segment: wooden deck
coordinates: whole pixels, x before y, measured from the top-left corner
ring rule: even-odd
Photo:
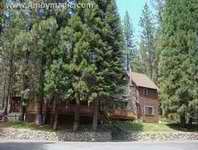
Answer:
[[[76,109],[79,109],[79,112],[81,116],[92,117],[94,112],[94,108],[91,104],[91,106],[85,105],[80,105],[80,107],[76,107],[76,105],[74,104],[67,104],[63,103],[65,104],[60,104],[57,106],[57,110],[58,114],[63,115],[67,114],[69,115],[73,115]],[[109,118],[113,120],[133,120],[137,119],[137,114],[134,113],[126,110],[122,110],[116,109],[117,110],[112,110],[114,111],[110,113],[106,113]],[[36,103],[30,103],[27,108],[27,113],[31,114],[35,114],[38,113],[40,104]],[[43,105],[43,112],[50,113],[54,113],[52,105]],[[16,109],[21,107],[20,106],[17,102],[18,105],[11,110],[13,110],[17,112],[19,112],[20,109]],[[15,106],[14,104],[13,106]]]
[[[57,110],[58,114],[62,115],[67,114],[73,114],[77,108],[78,110],[79,108],[79,114],[80,112],[81,116],[92,116],[94,111],[94,110],[93,106],[81,105],[79,106],[81,107],[76,107],[76,105],[72,104],[67,104],[69,105],[64,104],[60,104],[57,106]],[[39,105],[37,104],[30,104],[28,107],[27,112],[33,114],[37,113],[39,109]],[[49,106],[43,105],[43,112],[51,113],[55,113],[53,112],[53,108],[52,105],[47,105]]]
[[[75,107],[77,106],[75,105],[69,104],[71,105],[58,105],[57,108],[57,112],[58,110],[59,114],[72,113],[73,113],[77,110],[75,109],[79,109],[80,114],[83,115],[83,114],[86,115],[92,115],[94,111],[92,110],[94,110],[93,106],[81,105],[79,107]],[[48,108],[48,110],[52,110],[52,108]]]
[[[133,120],[137,119],[137,115],[133,112],[130,112],[126,110],[114,110],[113,112],[109,114],[111,119],[116,120]]]

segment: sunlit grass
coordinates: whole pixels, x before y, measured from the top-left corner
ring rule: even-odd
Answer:
[[[10,127],[18,129],[27,129],[38,130],[53,131],[48,125],[40,125],[40,126],[35,124],[35,123],[20,122],[18,121],[16,122],[7,122],[3,125],[6,127]]]
[[[175,130],[171,128],[166,124],[168,123],[157,123],[159,124],[155,123],[143,123],[143,131],[148,132],[170,132],[175,131]]]
[[[183,128],[179,125],[175,123],[176,124],[172,123],[163,122],[159,123],[149,123],[137,122],[123,121],[125,122],[121,121],[116,121],[112,123],[114,124],[113,125],[118,127],[122,129],[123,130],[127,131],[142,132],[174,132],[178,131],[189,132],[198,132],[198,126],[194,126],[190,128]]]

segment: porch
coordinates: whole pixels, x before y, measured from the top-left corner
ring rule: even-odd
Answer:
[[[115,109],[117,110],[113,110],[109,115],[110,116],[112,120],[133,120],[137,119],[137,115],[133,112],[127,111],[129,110],[119,109]]]

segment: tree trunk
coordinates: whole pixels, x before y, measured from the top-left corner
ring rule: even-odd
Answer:
[[[12,82],[11,84],[12,80],[11,82],[12,78],[11,80],[12,77],[9,77],[8,88],[7,95],[5,101],[5,107],[4,112],[7,116],[8,112],[8,108],[9,102],[11,95],[11,86]]]
[[[193,118],[191,116],[188,121],[188,128],[192,128],[193,124]]]
[[[43,106],[45,111],[43,113],[43,124],[47,124],[47,110],[48,112],[47,108],[47,104],[48,106],[47,102],[43,103],[44,105]]]
[[[43,123],[43,113],[42,112],[43,108],[43,104],[41,103],[44,101],[40,101],[39,104],[39,108],[37,116],[37,121],[36,119],[37,125],[42,125]]]
[[[54,117],[52,116],[54,116],[51,112],[50,114],[50,127],[54,128],[53,127]]]
[[[37,115],[40,120],[38,120],[39,125],[41,125],[43,122],[43,109],[44,95],[44,86],[45,72],[45,67],[44,69],[45,65],[45,56],[42,56],[41,59],[41,67],[40,78],[40,82],[39,80],[40,84],[40,88],[39,93],[40,91],[39,104],[39,110]]]
[[[8,113],[8,107],[9,95],[7,95],[5,103],[4,114],[7,115]],[[8,92],[8,94],[9,94],[9,93]]]
[[[185,116],[180,116],[180,120],[181,126],[185,128],[186,126],[186,120]]]
[[[76,101],[76,106],[74,115],[74,119],[73,130],[75,132],[78,130],[79,126],[80,116],[79,112],[80,106],[80,101],[78,98]]]
[[[50,113],[50,127],[54,128],[53,127],[54,118],[53,111],[55,111],[55,100],[53,96],[52,101],[53,105],[52,109]]]
[[[52,111],[50,115],[50,125],[53,129],[54,127],[56,114],[56,99],[57,98],[53,97],[53,102]]]
[[[5,76],[4,78],[4,84],[3,89],[3,93],[2,106],[2,110],[5,106],[5,102],[6,96],[6,83],[7,85],[6,80],[7,80]]]
[[[54,118],[53,129],[56,130],[58,126],[58,115],[57,110],[56,110]]]
[[[23,71],[23,89],[24,91],[28,89],[29,86],[28,81],[29,83],[29,78],[26,73],[27,73],[29,62],[30,53],[27,49],[26,52],[26,53],[24,65],[23,68],[24,66]],[[26,108],[26,104],[24,102],[24,106],[22,103],[21,114],[21,121],[25,121]],[[27,101],[26,102],[27,104]]]
[[[57,105],[57,100],[55,97],[53,105],[53,126],[52,126],[55,131],[57,128],[58,122],[58,118]]]
[[[9,102],[11,95],[12,82],[13,72],[13,61],[14,57],[12,52],[10,55],[12,56],[10,56],[9,65],[9,69],[8,84],[8,88],[7,95],[5,101],[5,107],[4,112],[7,116],[8,112],[8,108]]]
[[[26,107],[22,105],[21,108],[21,114],[20,121],[25,121],[25,117]]]
[[[98,102],[97,98],[94,102],[94,108],[93,121],[92,127],[95,132],[97,130],[98,120]]]

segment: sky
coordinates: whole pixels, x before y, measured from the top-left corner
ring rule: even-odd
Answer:
[[[139,24],[140,16],[142,15],[142,11],[146,0],[116,0],[119,12],[120,15],[122,20],[124,19],[125,12],[128,11],[132,21],[133,25],[133,29],[135,33],[135,37],[138,38],[139,36],[140,29]]]

